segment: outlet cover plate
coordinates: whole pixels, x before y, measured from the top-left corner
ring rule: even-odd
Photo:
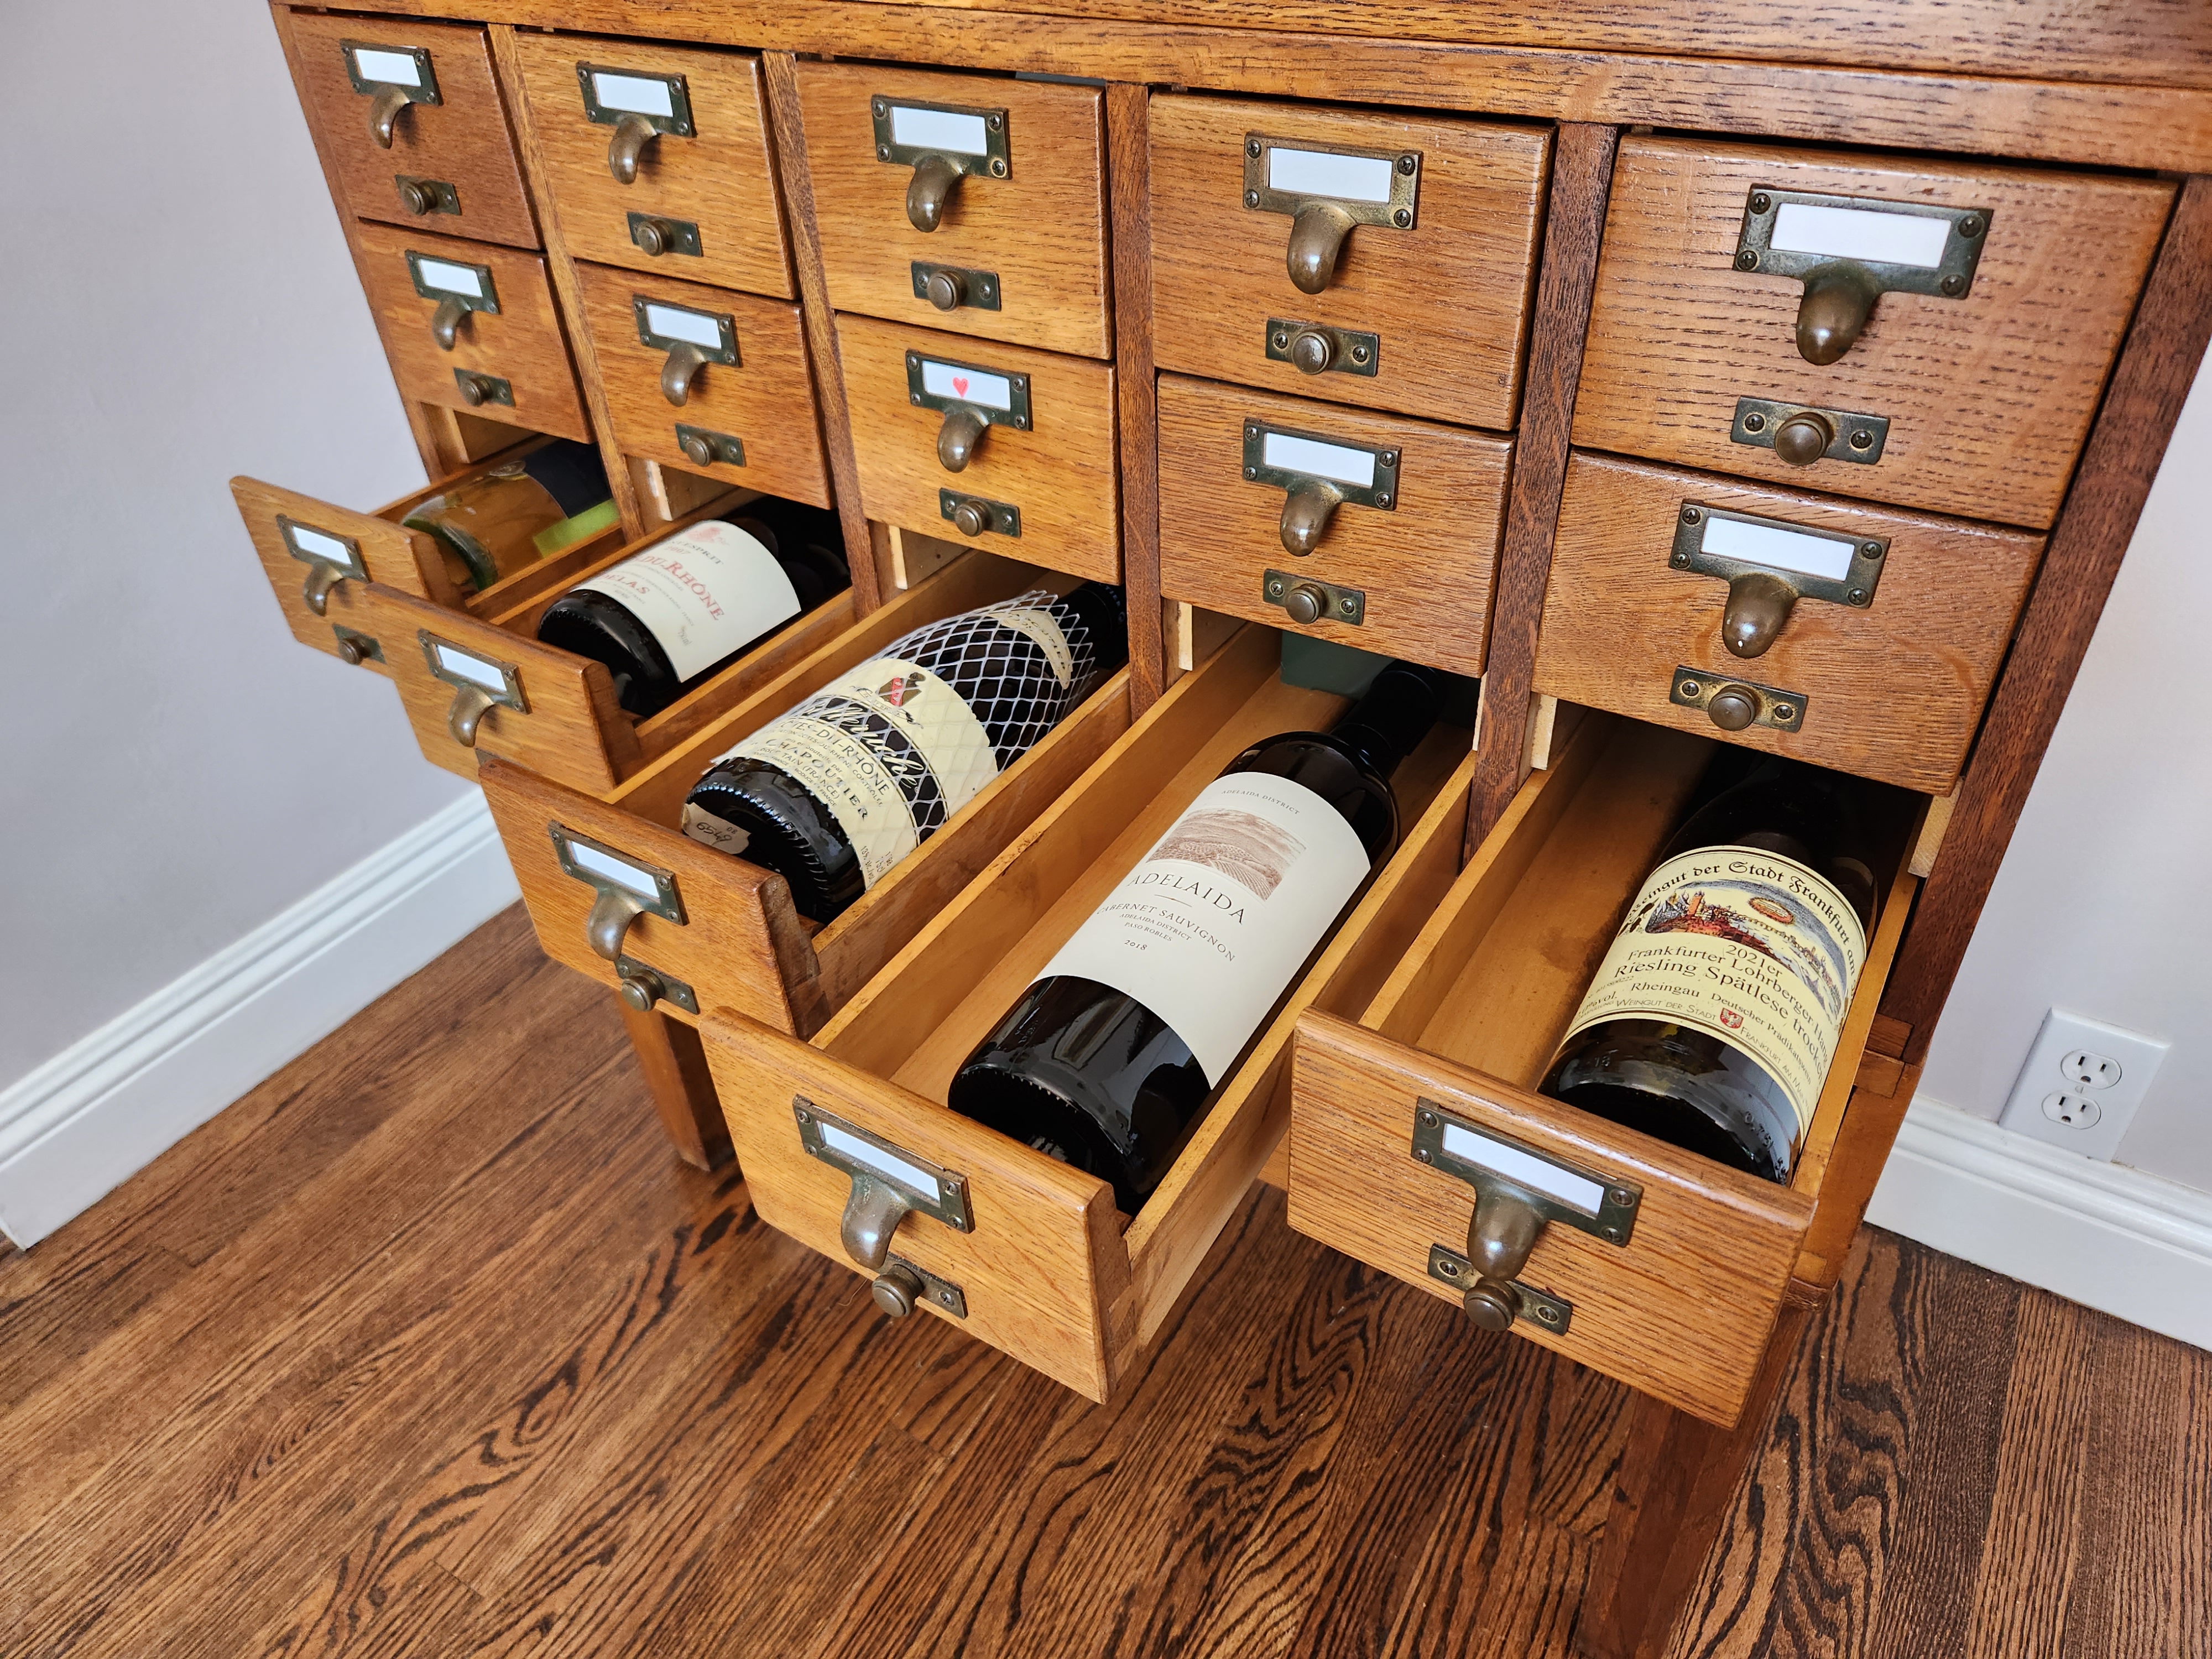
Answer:
[[[2155,1073],[2171,1045],[2165,1042],[2056,1008],[2048,1012],[1999,1119],[2002,1127],[2097,1159],[2109,1161],[2114,1156]],[[2072,1127],[2045,1113],[2045,1098],[2062,1092],[2089,1097],[2097,1107],[2094,1126]],[[2106,1085],[2094,1080],[2104,1067],[2069,1072],[2065,1061],[2083,1054],[2118,1064],[2118,1079]]]

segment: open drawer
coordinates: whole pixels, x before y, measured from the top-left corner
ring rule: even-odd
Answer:
[[[1510,1329],[1692,1413],[1727,1426],[1738,1418],[1806,1243],[1875,1014],[1917,885],[1903,858],[1885,896],[1837,1051],[1789,1186],[1766,1182],[1533,1092],[1619,924],[1700,781],[1713,740],[1590,714],[1551,769],[1532,774],[1364,1012],[1319,1009],[1299,1022],[1293,1071],[1289,1218],[1297,1230],[1455,1303],[1473,1281],[1464,1251],[1480,1182],[1499,1176],[1559,1201],[1516,1281],[1520,1311]]]
[[[783,1031],[810,1034],[918,932],[1128,726],[1127,670],[1106,679],[1053,730],[835,921],[821,928],[799,916],[781,875],[686,836],[680,830],[685,796],[714,761],[758,729],[915,628],[1041,586],[1065,592],[1076,580],[985,554],[965,554],[856,623],[850,619],[769,678],[750,678],[741,701],[690,730],[604,799],[496,759],[484,762],[480,778],[546,954],[615,988],[630,1005],[692,1020],[702,1008],[733,1008]]]
[[[358,512],[241,475],[231,480],[232,493],[288,625],[300,642],[389,676],[382,645],[368,622],[363,589],[370,581],[448,610],[465,606],[429,536],[404,527],[403,520],[425,500],[473,481],[528,453],[543,439],[513,448],[368,513]],[[493,598],[489,593],[470,596],[478,605]]]
[[[757,492],[728,491],[635,541],[620,545],[617,529],[543,559],[477,594],[459,611],[377,586],[371,593],[386,634],[386,656],[422,753],[433,762],[474,780],[479,755],[495,755],[601,796],[685,741],[850,625],[855,611],[849,590],[795,619],[661,712],[641,720],[620,708],[611,673],[604,664],[538,641],[536,629],[545,611],[572,587],[700,520],[735,511]]]
[[[1455,874],[1471,765],[1468,730],[1440,726],[1395,775],[1405,823],[1419,824],[1231,1075],[1161,1185],[1133,1219],[1116,1211],[1111,1185],[949,1110],[944,1103],[951,1073],[1066,939],[1220,769],[1252,742],[1284,731],[1325,727],[1346,704],[1341,697],[1282,683],[1276,632],[1249,625],[1201,667],[1184,677],[807,1043],[738,1012],[712,1011],[700,1029],[754,1205],[763,1219],[813,1249],[875,1272],[894,1257],[921,1276],[919,1305],[1096,1401],[1106,1398],[1159,1329],[1280,1137],[1287,1121],[1286,1054],[1297,1012],[1310,1004],[1340,1011],[1362,1007],[1418,930],[1372,925],[1377,918],[1426,916]],[[877,1239],[888,1254],[869,1264],[866,1242],[844,1249],[848,1211],[866,1212],[867,1181],[809,1148],[876,1147],[873,1165],[916,1204]]]

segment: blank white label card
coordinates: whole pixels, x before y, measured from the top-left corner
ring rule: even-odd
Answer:
[[[1012,386],[1008,378],[969,368],[924,359],[921,370],[924,390],[930,395],[952,398],[1000,410],[1011,410]]]
[[[847,1159],[886,1178],[933,1203],[939,1197],[938,1182],[933,1175],[861,1138],[826,1121],[818,1122],[822,1142]]]
[[[1390,198],[1394,162],[1389,159],[1271,147],[1268,155],[1268,183],[1273,191],[1370,203],[1387,203]]]
[[[892,139],[898,145],[957,154],[983,155],[988,151],[986,122],[981,115],[893,104],[890,114]]]
[[[602,109],[672,118],[674,112],[671,88],[663,79],[592,71],[594,97]]]
[[[1849,574],[1856,542],[1775,525],[1742,521],[1708,514],[1701,548],[1708,554],[1838,581]]]
[[[611,882],[636,895],[657,902],[659,896],[659,884],[652,876],[625,861],[570,838],[567,842],[571,861],[580,870]]]
[[[507,677],[495,666],[454,648],[441,644],[435,647],[441,664],[446,670],[486,689],[504,695],[507,690]]]
[[[1266,465],[1324,477],[1364,488],[1374,487],[1376,459],[1372,452],[1272,432],[1264,435],[1262,460]]]
[[[1940,266],[1952,223],[1948,217],[1786,202],[1778,208],[1770,242],[1774,250],[1931,269]]]
[[[422,83],[419,67],[412,52],[356,48],[352,52],[356,72],[362,81],[420,88]]]
[[[290,540],[300,553],[343,568],[354,569],[359,568],[353,550],[341,538],[295,524],[290,526]]]
[[[645,309],[647,329],[661,337],[682,341],[712,349],[722,349],[723,337],[720,318],[675,307],[649,303]]]
[[[1595,1218],[1600,1213],[1605,1193],[1603,1184],[1579,1176],[1509,1145],[1447,1121],[1441,1134],[1444,1151],[1457,1158]]]
[[[483,284],[479,273],[472,268],[417,255],[416,268],[423,283],[439,290],[480,299],[484,297]]]

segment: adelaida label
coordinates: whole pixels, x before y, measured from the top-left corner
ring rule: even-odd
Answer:
[[[717,520],[699,523],[575,586],[614,599],[635,616],[661,645],[679,679],[687,681],[799,613],[802,607],[791,580],[766,546],[747,531]]]

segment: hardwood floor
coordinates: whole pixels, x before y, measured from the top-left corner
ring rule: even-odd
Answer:
[[[1279,1196],[1261,1189],[1224,1239],[1126,1402],[1097,1409],[931,1320],[882,1321],[858,1278],[757,1224],[738,1182],[690,1171],[667,1151],[605,994],[541,959],[519,910],[497,920],[237,1104],[52,1240],[0,1261],[0,1649],[10,1659],[307,1656],[1156,1656],[1565,1655],[1626,1419],[1624,1389],[1516,1340],[1483,1338],[1449,1310],[1287,1232]],[[1778,1421],[1675,1646],[1681,1656],[2202,1656],[2212,1654],[2212,1358],[1873,1231],[1800,1353]]]

